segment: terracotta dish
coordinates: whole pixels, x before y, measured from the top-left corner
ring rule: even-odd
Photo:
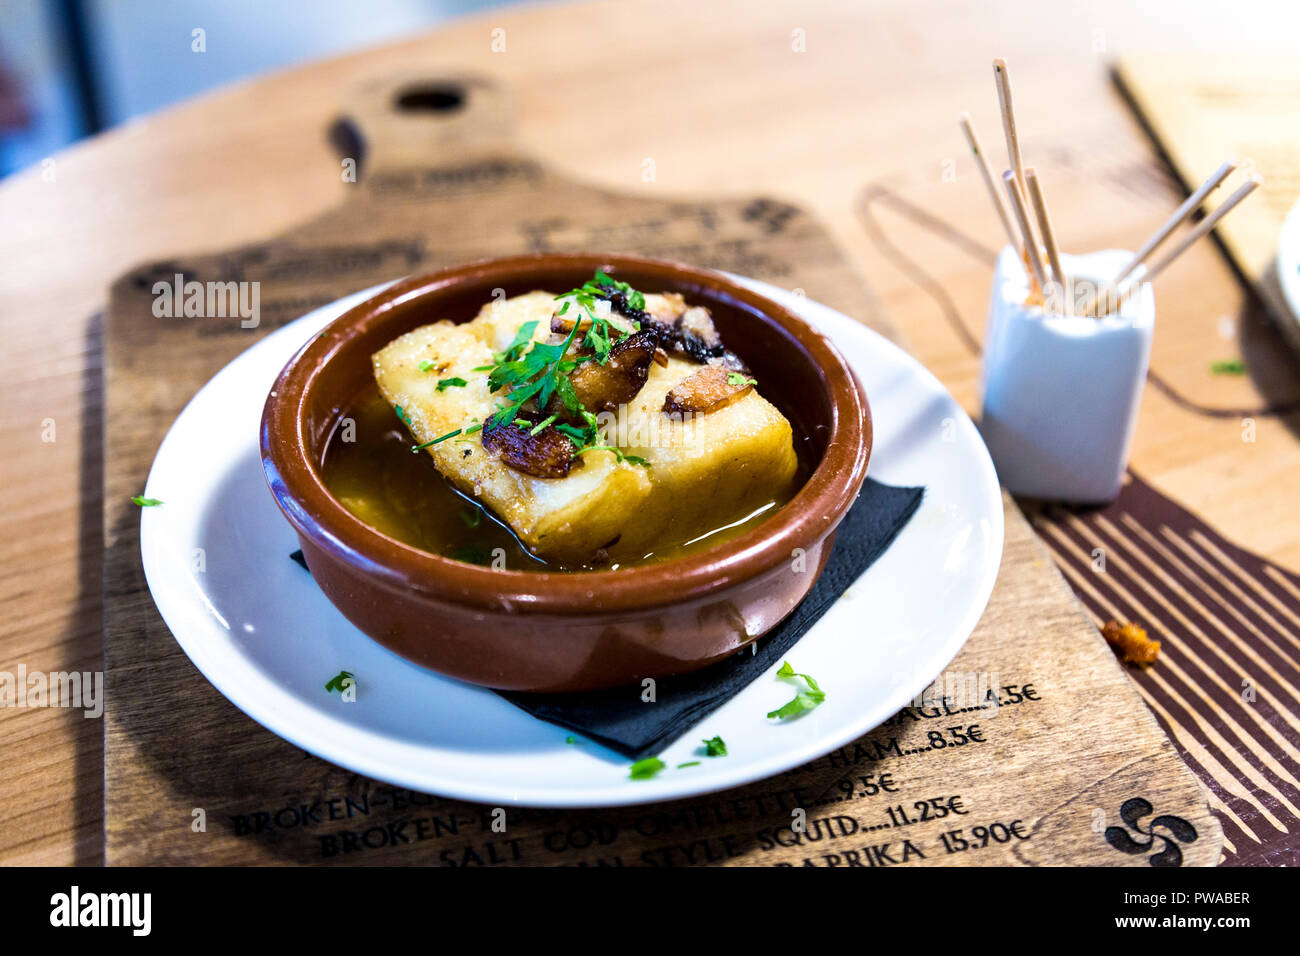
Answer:
[[[563,691],[603,688],[694,670],[731,655],[781,621],[805,597],[828,558],[834,532],[865,480],[872,434],[868,404],[848,364],[829,342],[788,310],[719,274],[683,265],[628,256],[543,254],[475,263],[401,281],[343,315],[297,353],[279,376],[264,406],[260,442],[264,471],[279,506],[297,532],[303,553],[321,590],[355,626],[399,655],[444,674],[496,689]],[[791,420],[812,470],[794,498],[755,528],[712,549],[680,559],[620,570],[549,573],[501,570],[451,560],[403,544],[366,525],[329,494],[321,479],[320,463],[341,411],[372,381],[370,356],[398,335],[441,318],[467,321],[500,289],[509,297],[538,289],[561,292],[579,285],[599,268],[648,292],[677,292],[710,309],[722,338],[753,370],[765,396]]]

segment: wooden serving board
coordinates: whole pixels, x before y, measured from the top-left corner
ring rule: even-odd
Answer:
[[[475,78],[404,76],[363,87],[348,108],[340,175],[360,158],[355,193],[338,209],[258,246],[146,264],[113,284],[105,337],[106,445],[105,480],[106,860],[115,864],[247,863],[739,865],[1052,864],[1213,865],[1220,857],[1223,836],[1199,783],[1185,767],[1014,504],[1006,499],[1007,545],[993,599],[974,635],[929,695],[852,745],[777,777],[744,788],[671,804],[589,812],[484,807],[393,788],[309,756],[243,716],[204,680],[175,643],[153,606],[139,563],[138,513],[127,499],[140,491],[159,442],[182,407],[204,382],[265,332],[354,290],[401,275],[470,259],[544,249],[638,252],[725,269],[798,289],[891,336],[894,332],[872,296],[816,221],[794,206],[772,198],[718,202],[620,196],[558,178],[511,144],[508,99],[503,90]],[[152,286],[179,273],[187,280],[260,282],[260,319],[247,329],[238,318],[158,318]]]
[[[1250,280],[1269,307],[1278,326],[1295,349],[1300,350],[1300,317],[1293,316],[1281,293],[1275,271],[1278,240],[1285,218],[1300,198],[1300,128],[1296,122],[1296,104],[1300,95],[1300,65],[1294,57],[1170,54],[1123,57],[1116,65],[1115,77],[1182,183],[1192,191],[1226,159],[1234,158],[1263,181],[1256,195],[1225,219],[1215,232],[1239,272]],[[1206,201],[1207,212],[1227,197],[1230,191],[1221,189]]]

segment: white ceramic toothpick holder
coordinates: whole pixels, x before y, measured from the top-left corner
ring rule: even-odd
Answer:
[[[1120,491],[1137,420],[1148,365],[1155,318],[1155,302],[1151,284],[1145,282],[1112,314],[1099,318],[1049,313],[1040,305],[1026,305],[1030,283],[1019,252],[1007,246],[998,258],[991,297],[983,365],[983,414],[980,428],[1002,483],[1012,494],[1073,503],[1103,503],[1114,499]],[[1101,288],[1127,264],[1132,254],[1120,249],[1078,256],[1062,256],[1062,267],[1078,288]]]

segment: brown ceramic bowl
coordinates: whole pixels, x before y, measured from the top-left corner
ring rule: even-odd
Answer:
[[[401,281],[340,317],[289,361],[267,399],[261,426],[261,451],[266,477],[279,506],[296,530],[312,575],[329,599],[361,630],[401,656],[449,676],[495,688],[544,692],[596,689],[694,670],[731,655],[781,621],[809,591],[829,555],[834,532],[864,481],[873,436],[867,402],[849,366],[834,346],[790,311],[714,272],[632,256],[543,254],[475,263]],[[599,267],[645,291],[674,291],[711,309],[722,337],[754,370],[765,396],[791,419],[812,471],[793,499],[753,530],[698,555],[630,569],[563,573],[498,570],[443,558],[396,541],[362,522],[330,495],[321,478],[320,465],[337,418],[372,379],[371,355],[395,337],[442,317],[470,320],[498,288],[512,296],[537,289],[559,292],[581,285]]]

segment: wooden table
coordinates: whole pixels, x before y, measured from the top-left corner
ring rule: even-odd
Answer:
[[[1133,155],[1134,200],[1124,216],[1090,219],[1088,194],[1048,186],[1058,224],[1069,223],[1067,247],[1134,246],[1176,205],[1177,196],[1107,75],[1110,57],[1148,49],[1287,49],[1300,29],[1300,10],[1293,5],[1237,3],[1228,19],[1203,4],[1182,5],[1175,19],[1159,0],[1091,3],[1070,11],[1028,2],[948,6],[893,0],[872,3],[720,4],[657,2],[523,7],[492,12],[407,42],[247,83],[112,131],[0,185],[0,321],[3,325],[0,483],[6,492],[0,527],[0,670],[100,670],[101,472],[101,316],[109,281],[141,260],[266,238],[341,201],[339,158],[324,134],[344,88],[367,76],[435,65],[499,77],[516,91],[520,142],[554,167],[621,191],[784,195],[817,213],[860,267],[916,353],[973,412],[978,404],[978,361],[944,320],[934,300],[864,227],[863,203],[870,187],[960,190],[961,231],[994,246],[999,235],[954,123],[958,111],[969,108],[990,147],[999,137],[989,60],[999,54],[1011,61],[1026,148],[1079,131],[1078,151],[1063,159],[1086,163],[1090,145]],[[1290,490],[1300,451],[1283,418],[1259,420],[1257,441],[1243,454],[1239,420],[1187,420],[1170,399],[1148,393],[1133,460],[1142,475],[1241,544],[1288,568],[1300,568],[1300,519]],[[102,726],[77,711],[3,709],[0,724],[7,771],[0,783],[0,863],[96,863],[102,859]],[[1162,325],[1152,362],[1169,378],[1205,371],[1207,349],[1233,353],[1219,320],[1241,313],[1244,294],[1212,243],[1190,253],[1160,285]],[[978,327],[987,288],[987,265],[959,252],[928,267],[957,308]],[[1254,380],[1216,379],[1196,397],[1225,405],[1261,403]],[[877,220],[901,246],[921,222],[876,206]],[[1274,374],[1285,388],[1294,364],[1279,353]],[[944,181],[945,160],[955,160],[959,181]],[[644,160],[654,159],[655,181],[643,181]]]

